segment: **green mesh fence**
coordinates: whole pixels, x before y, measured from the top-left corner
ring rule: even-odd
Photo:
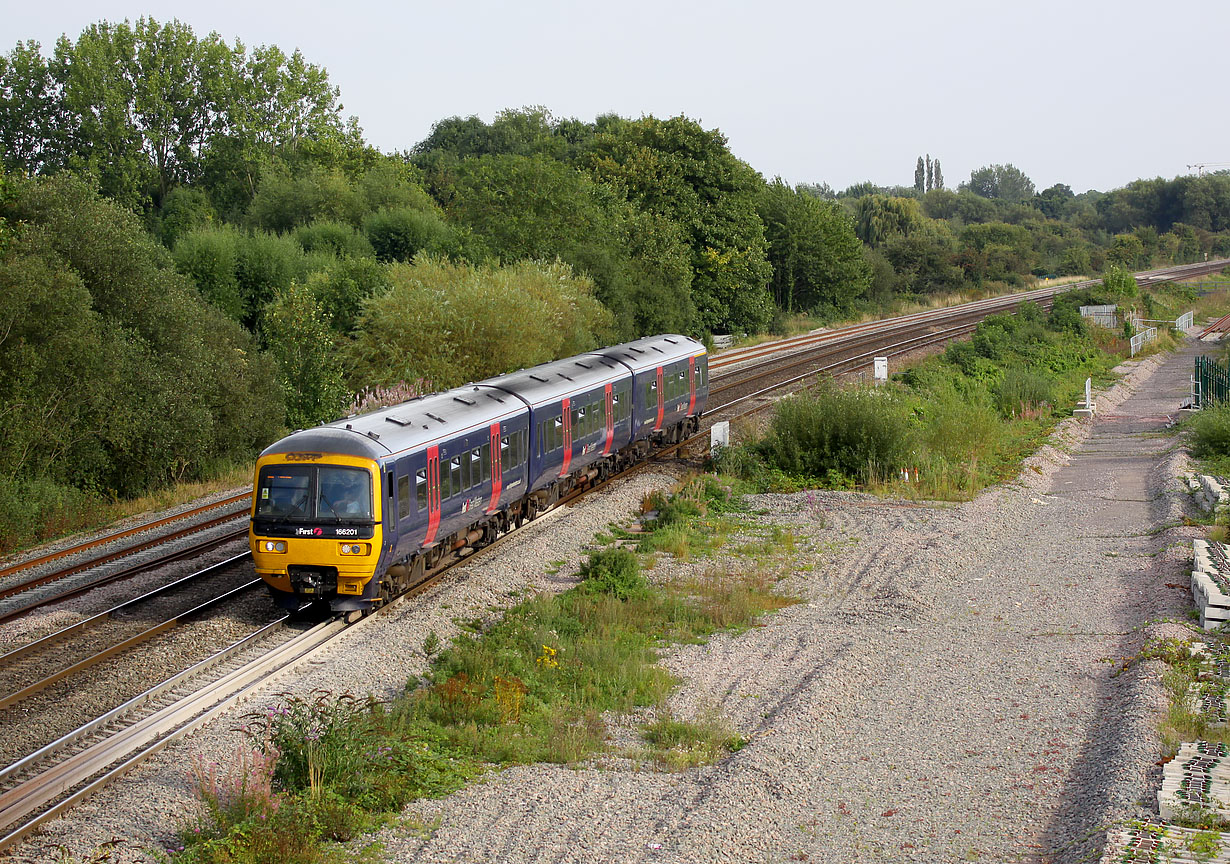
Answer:
[[[1196,407],[1203,407],[1204,405],[1222,401],[1230,397],[1230,370],[1212,358],[1205,356],[1196,356],[1194,373]]]

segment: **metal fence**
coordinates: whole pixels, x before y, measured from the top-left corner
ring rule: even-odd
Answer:
[[[1192,327],[1194,323],[1194,313],[1189,311],[1178,318],[1175,322],[1175,328],[1181,332],[1186,330]]]
[[[1097,306],[1080,306],[1080,312],[1081,316],[1090,320],[1094,323],[1109,329],[1113,329],[1119,326],[1116,314],[1117,305],[1099,305]]]
[[[1141,350],[1144,345],[1154,340],[1157,335],[1157,329],[1152,326],[1137,333],[1130,339],[1130,356],[1133,356]]]
[[[1230,397],[1230,370],[1210,357],[1198,355],[1195,359],[1195,368],[1193,378],[1192,407],[1198,409],[1207,404],[1223,401]]]

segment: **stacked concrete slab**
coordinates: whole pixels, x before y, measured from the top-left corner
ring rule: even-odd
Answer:
[[[1212,543],[1198,539],[1193,541],[1193,570],[1191,576],[1191,588],[1200,616],[1200,625],[1207,630],[1212,630],[1230,619],[1230,547],[1220,543]]]
[[[1230,763],[1223,745],[1200,742],[1183,743],[1178,755],[1163,767],[1163,784],[1157,795],[1160,816],[1165,820],[1173,820],[1188,816],[1207,814],[1223,819],[1230,819]]]
[[[1206,864],[1230,864],[1230,834],[1196,830],[1158,823],[1138,823],[1110,831],[1100,864],[1134,864],[1146,862],[1153,864],[1169,864],[1173,862],[1202,862]]]
[[[1196,475],[1188,478],[1188,484],[1196,501],[1204,510],[1218,513],[1230,509],[1230,491],[1220,478],[1208,475]]]

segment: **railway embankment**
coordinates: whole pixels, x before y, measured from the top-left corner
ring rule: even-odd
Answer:
[[[1191,349],[1133,364],[1122,381],[1099,399],[1095,420],[1066,422],[1012,484],[992,488],[965,505],[935,505],[832,492],[753,496],[746,538],[702,558],[655,557],[655,577],[699,575],[714,567],[768,567],[789,557],[782,590],[802,600],[765,617],[753,628],[663,650],[662,663],[682,682],[661,710],[685,719],[719,716],[746,744],[715,764],[673,772],[618,751],[576,766],[533,765],[500,771],[443,799],[413,803],[398,824],[353,842],[355,853],[375,839],[391,861],[1079,861],[1097,853],[1109,824],[1149,814],[1161,783],[1159,721],[1166,705],[1159,661],[1122,662],[1165,635],[1189,635],[1187,579],[1191,541],[1202,529],[1181,524],[1189,498],[1180,478],[1184,458],[1165,431],[1187,389]],[[635,478],[522,534],[507,554],[460,568],[420,598],[354,632],[293,676],[281,679],[239,712],[278,703],[277,690],[307,696],[314,688],[391,696],[428,667],[422,646],[432,631],[447,641],[474,618],[490,623],[525,594],[571,586],[583,547],[610,524],[629,521],[648,491],[676,481],[669,471]],[[193,806],[192,760],[228,764],[242,744],[239,713],[177,744],[19,849],[14,860],[51,860],[60,844],[80,855],[117,836],[119,860],[138,860],[174,844],[177,821]],[[611,719],[617,748],[655,713]],[[762,541],[789,535],[789,555]]]

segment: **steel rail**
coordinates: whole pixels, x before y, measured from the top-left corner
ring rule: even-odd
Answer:
[[[33,603],[0,613],[0,624],[21,616],[35,609],[66,599],[83,594],[116,581],[180,560],[191,558],[230,542],[248,536],[246,527],[219,537],[210,539],[177,551],[166,553],[148,561],[134,564],[70,589],[39,599]]]
[[[144,643],[183,624],[189,619],[260,585],[262,581],[258,578],[244,583],[127,638],[67,667],[30,684],[23,688],[0,698],[0,710],[9,707],[47,688],[64,679],[94,666],[129,649]]]
[[[144,542],[39,576],[0,589],[0,599],[4,599],[40,586],[110,562],[219,525],[247,516],[249,511],[245,510],[235,511]]]
[[[176,739],[189,733],[228,709],[244,696],[298,662],[310,658],[348,625],[337,619],[323,623],[224,676],[207,687],[138,721],[104,740],[54,764],[30,779],[0,794],[0,831],[8,831],[0,840],[0,849],[8,848],[45,822],[61,814],[79,802],[117,779]],[[71,793],[49,807],[53,801],[66,793]]]
[[[974,301],[959,305],[921,311],[872,322],[866,322],[820,333],[811,333],[759,345],[733,349],[711,356],[708,367],[712,370],[764,356],[835,339],[859,334],[889,326],[939,318],[951,313],[971,313],[986,307],[1011,307],[1027,301],[1053,298],[1059,294],[1100,284],[1101,279],[1091,279]],[[1230,266],[1230,258],[1135,273],[1134,278],[1146,284],[1179,280]]]
[[[86,629],[111,617],[117,613],[134,606],[175,590],[189,583],[210,575],[250,556],[250,552],[244,552],[168,583],[139,596],[122,602],[111,608],[95,614],[31,642],[13,649],[0,655],[0,664],[4,663],[79,631]]]
[[[251,492],[244,492],[223,499],[128,529],[116,532],[31,559],[19,562],[0,568],[0,580],[21,571],[69,556],[177,521],[199,515],[210,510],[236,503],[251,496]]]
[[[287,614],[269,623],[186,669],[179,672],[105,713],[6,767],[0,769],[0,784],[8,781],[40,762],[44,761],[82,741],[134,711],[169,694],[181,684],[231,659],[237,654],[261,639],[273,634],[285,627],[291,615]]]

